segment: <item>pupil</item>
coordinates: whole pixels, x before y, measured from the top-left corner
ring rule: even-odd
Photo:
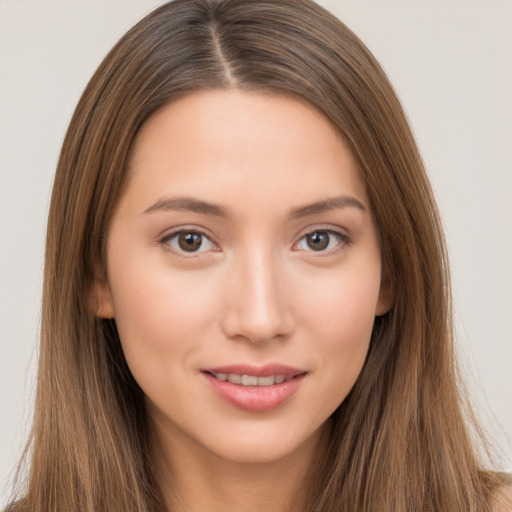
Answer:
[[[191,252],[196,250],[201,247],[202,241],[202,235],[195,233],[184,233],[179,236],[178,241],[180,248],[187,252]]]
[[[323,232],[315,232],[307,236],[307,241],[310,248],[316,251],[325,249],[328,245],[329,241],[329,237],[327,233]]]

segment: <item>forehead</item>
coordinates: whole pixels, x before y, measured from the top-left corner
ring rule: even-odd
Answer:
[[[266,198],[283,203],[289,199],[301,203],[324,198],[334,189],[340,193],[351,193],[366,202],[366,193],[356,164],[345,143],[325,116],[306,102],[286,96],[233,90],[195,92],[165,106],[150,117],[140,130],[133,147],[130,169],[130,185],[140,192],[155,192],[159,189],[176,194],[198,194],[216,201],[235,197],[239,200],[257,195],[264,203]]]

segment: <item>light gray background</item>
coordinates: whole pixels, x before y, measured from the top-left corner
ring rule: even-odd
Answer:
[[[447,233],[453,271],[459,350],[471,392],[484,425],[495,440],[502,454],[497,466],[512,470],[510,439],[512,435],[512,150],[512,1],[498,0],[422,2],[418,0],[330,1],[321,2],[348,24],[369,46],[387,71],[405,105],[437,193]],[[66,1],[0,0],[0,437],[0,505],[6,501],[9,476],[20,453],[30,422],[35,379],[45,224],[53,172],[67,123],[83,88],[101,59],[124,31],[162,1],[150,0]]]

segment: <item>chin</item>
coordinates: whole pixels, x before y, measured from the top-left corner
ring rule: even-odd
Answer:
[[[229,436],[216,439],[207,447],[211,453],[224,460],[240,464],[266,464],[289,460],[293,461],[295,457],[302,459],[305,450],[315,453],[324,430],[323,425],[312,432],[295,432],[290,429],[273,430],[260,428],[256,425],[249,429],[228,430]]]

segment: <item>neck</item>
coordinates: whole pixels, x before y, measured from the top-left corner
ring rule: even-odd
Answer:
[[[328,436],[321,430],[307,440],[294,452],[280,459],[267,462],[247,463],[227,460],[205,449],[191,449],[187,442],[182,439],[169,439],[157,434],[160,457],[160,479],[168,510],[174,512],[238,512],[242,510],[246,512],[296,512],[303,509],[307,490],[307,482],[319,453],[324,452]]]

